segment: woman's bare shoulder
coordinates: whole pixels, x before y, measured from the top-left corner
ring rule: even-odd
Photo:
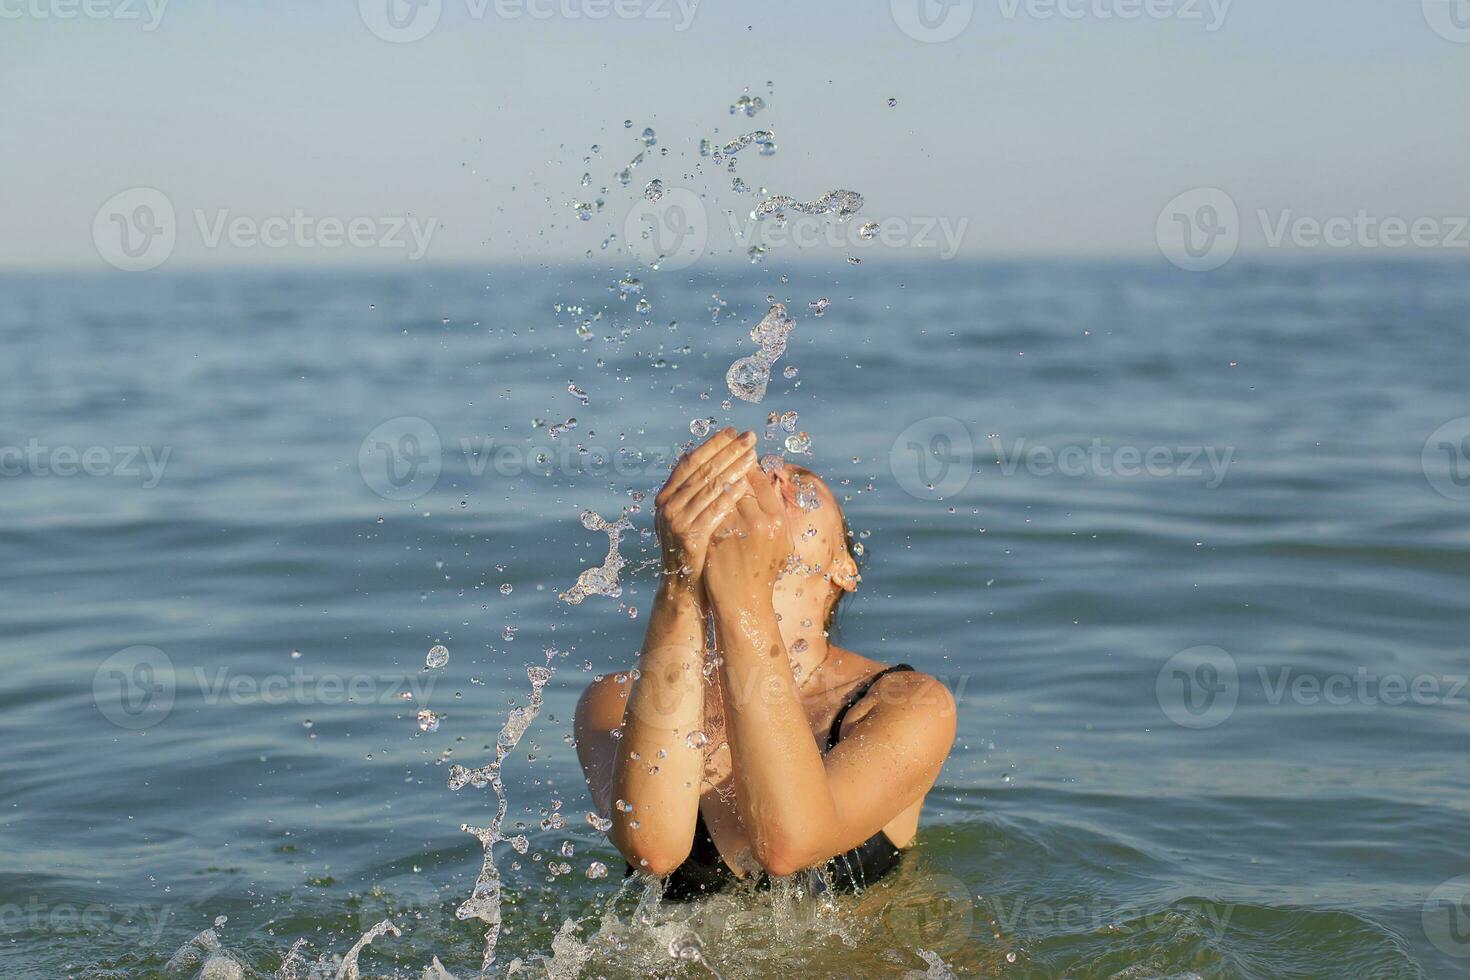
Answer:
[[[834,649],[834,655],[840,655],[842,675],[835,679],[839,694],[845,690],[844,701],[868,685],[864,695],[852,705],[846,727],[859,721],[870,712],[880,708],[907,713],[933,712],[938,719],[953,718],[956,712],[955,700],[945,683],[929,674],[915,669],[883,673],[896,665],[884,663],[851,651]],[[879,674],[884,674],[878,681],[873,681]]]

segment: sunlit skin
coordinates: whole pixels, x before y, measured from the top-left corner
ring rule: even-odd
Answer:
[[[955,703],[945,686],[918,672],[889,674],[847,715],[837,747],[823,756],[828,730],[846,697],[885,665],[830,643],[824,628],[836,598],[857,588],[860,578],[847,546],[840,505],[821,479],[788,465],[770,475],[757,466],[755,435],[726,428],[683,458],[655,500],[663,570],[635,673],[609,676],[590,685],[578,705],[575,723],[578,751],[596,808],[613,822],[609,837],[633,867],[657,875],[668,875],[687,858],[700,812],[726,864],[741,876],[762,870],[780,876],[819,865],[883,830],[899,848],[913,842],[922,806],[955,740]],[[804,511],[797,499],[800,488],[814,486],[821,506]],[[706,637],[712,633],[719,666],[706,670]]]

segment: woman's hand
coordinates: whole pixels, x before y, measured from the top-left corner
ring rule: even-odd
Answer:
[[[722,598],[735,603],[770,602],[775,582],[787,566],[793,547],[785,507],[769,476],[758,468],[747,473],[745,491],[733,511],[720,527],[705,563],[705,583],[712,602],[719,602]]]
[[[715,434],[681,461],[655,499],[657,512],[656,525],[662,553],[664,574],[691,589],[701,585],[709,545],[721,523],[734,512],[741,493],[749,489],[745,477],[756,465],[754,432],[739,434],[731,427]]]

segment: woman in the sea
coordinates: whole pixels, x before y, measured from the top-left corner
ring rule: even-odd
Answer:
[[[636,670],[604,677],[588,687],[576,710],[578,752],[596,808],[612,822],[608,834],[632,868],[664,878],[666,898],[690,898],[751,876],[759,880],[817,868],[837,888],[859,888],[893,869],[917,832],[920,810],[954,743],[956,704],[943,684],[903,663],[889,667],[828,642],[836,605],[859,581],[850,532],[834,494],[814,473],[787,463],[769,474],[757,464],[754,434],[725,429],[684,457],[656,498],[663,571]]]

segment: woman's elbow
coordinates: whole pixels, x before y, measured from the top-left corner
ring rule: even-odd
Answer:
[[[818,865],[822,863],[823,857],[819,852],[797,840],[776,839],[762,842],[753,848],[756,859],[769,874],[778,877],[788,876]]]
[[[654,841],[620,839],[621,835],[613,833],[613,842],[630,866],[636,870],[659,877],[664,877],[674,872],[687,858],[691,849],[690,842],[681,847]]]
[[[672,874],[682,865],[687,855],[680,856],[671,852],[652,852],[640,857],[638,869],[654,876],[662,878]]]

